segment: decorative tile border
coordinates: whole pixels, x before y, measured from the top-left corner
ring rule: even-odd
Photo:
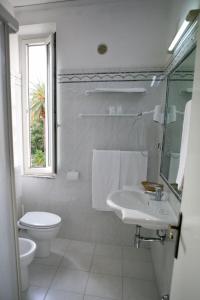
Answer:
[[[161,81],[165,79],[173,70],[196,45],[198,25],[196,21],[189,29],[184,36],[172,55],[167,67],[162,70],[139,71],[125,70],[126,71],[120,70],[107,69],[101,70],[81,70],[76,72],[72,71],[63,71],[57,75],[57,82],[60,84],[68,83],[101,82],[105,82],[138,81]],[[193,72],[189,71],[184,71],[180,72],[176,72],[171,79],[176,80],[193,80]]]
[[[70,83],[103,82],[113,82],[146,81],[154,81],[159,82],[164,80],[168,75],[184,58],[191,50],[195,47],[197,39],[197,31],[198,27],[196,21],[189,29],[179,44],[171,57],[170,61],[165,69],[161,70],[162,69],[146,70],[142,71],[138,70],[122,69],[113,69],[109,68],[90,70],[64,70],[59,74],[57,76],[57,83],[60,84]],[[181,72],[175,72],[172,76],[171,80],[193,80],[193,72],[189,71],[183,71]],[[11,76],[12,81],[15,81],[15,85],[21,85],[21,75],[12,73]]]
[[[59,74],[57,78],[57,82],[60,84],[69,83],[74,83],[99,82],[119,82],[126,81],[124,82],[133,81],[151,81],[149,82],[156,81],[161,81],[165,79],[166,75],[164,72],[155,72],[151,71],[153,72],[121,72],[111,73],[107,72],[103,73],[79,73]],[[171,75],[170,79],[173,80],[185,81],[186,80],[193,80],[194,72],[192,71],[179,71],[181,72],[176,72]]]
[[[179,81],[193,81],[194,77],[194,71],[178,71],[180,72],[175,72],[171,74],[170,75],[170,80]]]
[[[58,74],[58,83],[62,84],[63,83],[69,83],[90,82],[106,82],[125,81],[146,81],[159,80],[159,81],[163,79],[163,73],[162,71],[158,71],[130,72],[121,72],[117,71],[115,72],[107,70],[106,72],[91,72],[73,73],[67,73]]]

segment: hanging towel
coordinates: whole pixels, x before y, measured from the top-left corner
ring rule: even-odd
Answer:
[[[140,152],[142,151],[121,151],[120,154],[120,189],[124,187],[125,186],[139,186],[141,183],[141,181],[145,181],[147,177],[147,172],[148,156],[148,152],[146,151]]]
[[[110,192],[115,191],[119,189],[119,184],[120,162],[120,151],[95,150],[93,150],[92,176],[92,207],[95,209],[105,211],[110,211],[111,209],[107,206],[106,201],[107,197]]]
[[[184,115],[183,126],[182,135],[180,151],[180,157],[178,173],[177,175],[176,182],[178,185],[178,189],[180,190],[182,189],[184,176],[186,161],[187,157],[187,153],[189,138],[190,117],[191,115],[191,106],[192,100],[191,100],[186,103]]]
[[[176,183],[176,179],[179,166],[180,153],[173,153],[173,152],[169,154],[170,156],[169,168],[168,179],[169,183]]]

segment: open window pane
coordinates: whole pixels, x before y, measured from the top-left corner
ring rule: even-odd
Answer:
[[[37,38],[29,40],[22,40],[22,83],[23,105],[23,149],[24,173],[28,175],[45,176],[52,176],[55,172],[55,111],[55,93],[54,87],[55,83],[54,74],[54,38],[52,34],[48,37],[44,38]]]
[[[46,102],[48,101],[47,96],[47,49],[46,45],[29,45],[28,48],[28,88],[29,110],[29,121],[30,143],[29,147],[30,155],[30,167],[37,168],[46,167],[47,148],[46,145],[46,132],[48,132],[47,124],[46,119]]]

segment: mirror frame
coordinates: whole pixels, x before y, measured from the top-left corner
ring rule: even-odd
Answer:
[[[174,194],[181,203],[182,196],[181,198],[182,195],[177,192],[169,182],[162,172],[163,161],[162,161],[164,149],[165,142],[166,128],[166,118],[167,102],[169,91],[168,92],[169,87],[168,82],[169,78],[168,77],[183,61],[187,58],[196,47],[197,39],[197,32],[199,23],[196,19],[194,22],[189,28],[181,39],[174,52],[171,57],[170,61],[164,73],[164,77],[167,81],[166,86],[166,93],[164,109],[164,119],[163,130],[161,146],[160,167],[160,174],[159,174],[162,179],[168,187]]]

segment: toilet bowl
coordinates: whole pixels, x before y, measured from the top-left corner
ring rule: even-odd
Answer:
[[[29,284],[29,272],[28,267],[32,261],[35,255],[35,252],[37,247],[35,242],[29,239],[21,238],[19,238],[19,243],[20,261],[21,275],[22,291],[24,291],[28,288]]]
[[[28,236],[32,238],[35,241],[37,245],[36,256],[39,257],[45,257],[49,256],[50,252],[50,248],[51,240],[56,237],[60,229],[61,222],[61,218],[58,215],[46,212],[27,212],[18,222],[18,228],[26,230]]]

